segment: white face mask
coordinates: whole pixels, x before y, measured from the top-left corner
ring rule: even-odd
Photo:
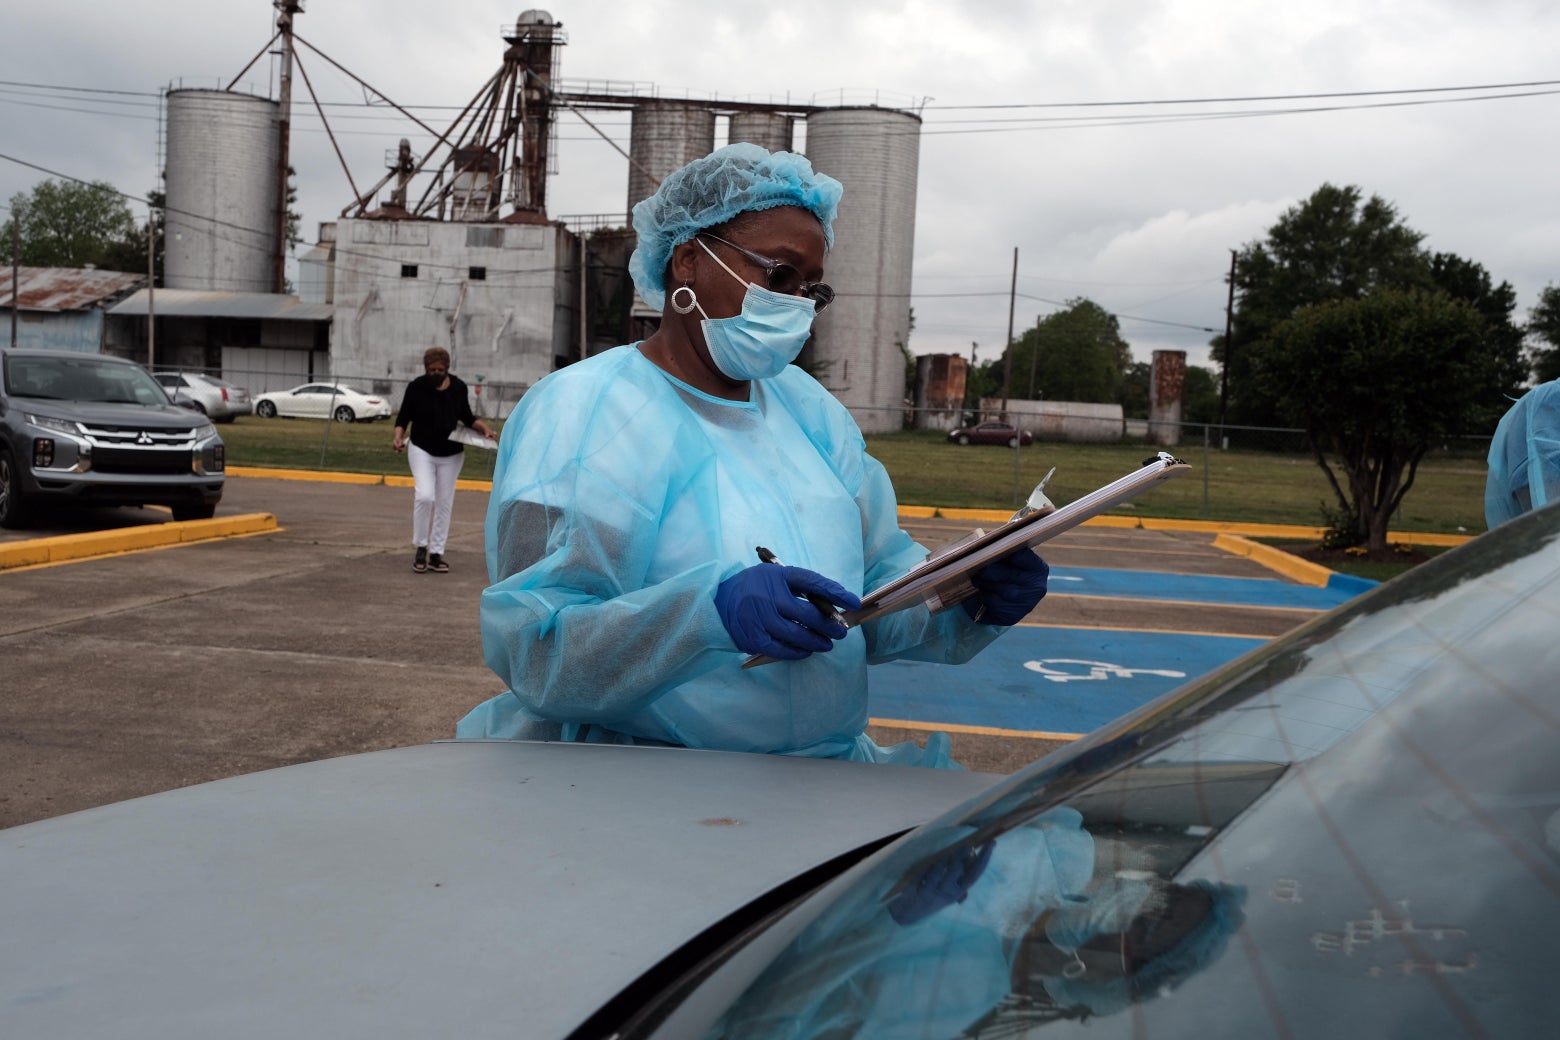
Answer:
[[[807,297],[781,294],[745,281],[699,240],[699,245],[725,270],[746,287],[741,313],[728,318],[710,319],[700,306],[699,311],[704,317],[701,325],[713,363],[728,378],[741,381],[770,378],[780,374],[799,354],[809,337],[816,310],[815,302]]]

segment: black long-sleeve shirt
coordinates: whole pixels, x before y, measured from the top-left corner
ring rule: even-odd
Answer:
[[[395,426],[409,430],[411,443],[433,456],[451,456],[464,450],[459,443],[448,439],[459,423],[474,425],[475,417],[470,405],[467,385],[451,373],[448,387],[442,390],[437,389],[445,376],[423,375],[411,381],[404,393]]]

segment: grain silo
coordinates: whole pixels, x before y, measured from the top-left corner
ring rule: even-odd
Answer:
[[[791,151],[793,146],[793,118],[779,113],[760,111],[734,112],[729,119],[728,143],[746,142],[756,144],[770,151]]]
[[[271,293],[278,198],[279,104],[261,97],[229,91],[184,89],[167,93],[165,283],[169,289]]]
[[[635,204],[653,194],[660,180],[692,160],[710,153],[714,147],[715,113],[713,109],[673,102],[643,101],[635,105],[632,111],[627,205],[630,212]]]
[[[821,381],[847,406],[865,433],[900,429],[905,391],[905,360],[900,344],[908,344],[920,126],[919,116],[896,110],[870,107],[826,109],[809,114],[806,120],[806,151],[815,169],[839,179],[845,187],[835,227],[836,242],[825,264],[826,278],[839,296],[815,323],[815,335],[804,358]]]

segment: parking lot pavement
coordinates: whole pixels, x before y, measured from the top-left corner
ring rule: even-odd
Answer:
[[[452,736],[454,721],[500,686],[482,662],[477,599],[486,583],[482,552],[486,493],[458,491],[448,555],[452,573],[417,575],[410,568],[411,489],[232,477],[217,515],[272,512],[281,526],[274,533],[0,572],[0,656],[6,662],[0,710],[0,827],[220,777],[337,755],[409,745]],[[972,768],[1004,772],[1028,763],[1060,741],[1021,732],[1032,718],[987,693],[1019,677],[1055,700],[1105,702],[1097,691],[1112,682],[1054,682],[1024,666],[1036,657],[1027,640],[1055,640],[1059,631],[1141,629],[1269,637],[1314,614],[1311,610],[1187,606],[1173,601],[1070,594],[1057,581],[1034,621],[1004,637],[1014,655],[992,655],[991,679],[967,667],[929,670],[903,688],[917,699],[880,713],[870,731],[880,740],[925,739],[925,715],[952,699],[965,714],[952,720],[956,757]],[[1208,534],[1083,529],[1068,533],[1044,551],[1060,576],[1102,568],[1247,579],[1272,577],[1259,565],[1213,548]],[[933,520],[904,524],[922,542],[932,547],[969,529],[966,522]],[[114,510],[99,519],[112,524],[160,523],[156,510]],[[934,698],[924,688],[935,672],[961,678]],[[1035,731],[1074,732],[1065,713]],[[892,677],[897,665],[874,670]]]
[[[1008,771],[1167,692],[1255,648],[1347,599],[1347,592],[1295,584],[1249,559],[1214,547],[1212,533],[1080,527],[1039,548],[1052,568],[1049,595],[1033,615],[972,661],[958,667],[893,663],[871,670],[871,732],[879,741],[917,738],[936,728],[952,733],[955,759],[982,770]],[[970,523],[938,519],[906,521],[905,528],[930,548],[961,534]]]

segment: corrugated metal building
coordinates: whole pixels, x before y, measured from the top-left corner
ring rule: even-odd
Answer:
[[[304,303],[294,296],[256,292],[215,292],[159,288],[149,295],[144,288],[109,309],[104,351],[142,362],[148,361],[147,310],[154,312],[156,325],[154,365],[158,368],[196,369],[221,375],[255,392],[286,388],[330,374],[329,337],[333,310],[329,305]]]
[[[17,314],[17,347],[31,349],[56,349],[97,354],[103,350],[105,333],[105,309],[146,283],[143,275],[88,269],[19,267],[14,296]],[[11,268],[0,269],[0,341],[9,346],[13,292]]]

